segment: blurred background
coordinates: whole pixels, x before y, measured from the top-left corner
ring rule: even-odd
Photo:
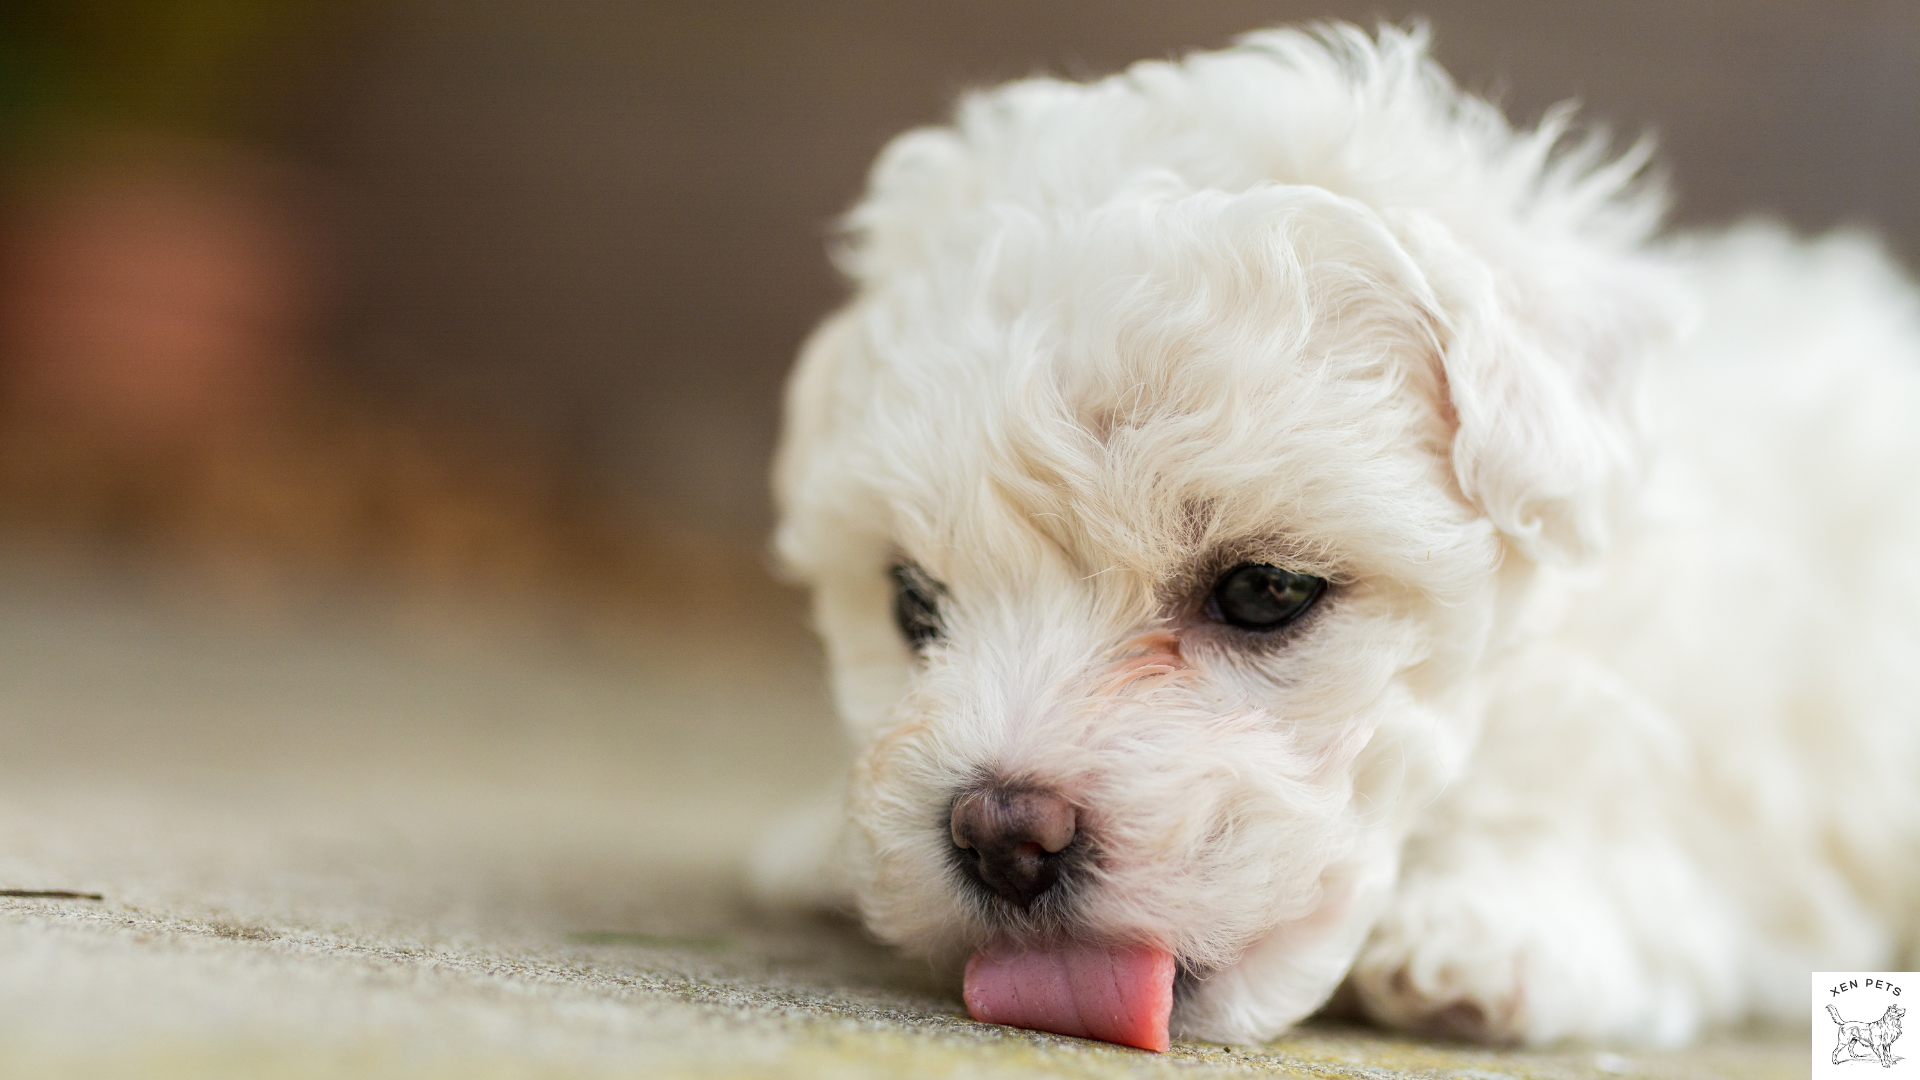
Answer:
[[[1495,96],[1522,122],[1569,96],[1624,135],[1657,132],[1685,226],[1774,213],[1809,231],[1849,223],[1879,229],[1911,263],[1920,253],[1920,7],[1909,0],[1329,3],[1138,0],[967,3],[542,0],[13,0],[0,18],[0,513],[13,542],[154,558],[270,592],[292,581],[347,580],[408,589],[525,593],[621,610],[725,608],[735,616],[773,599],[760,561],[770,518],[764,486],[782,378],[801,336],[841,295],[822,246],[874,154],[894,132],[941,119],[957,91],[1035,72],[1098,76],[1136,59],[1222,45],[1247,28],[1312,18],[1432,19],[1439,56],[1464,84]]]

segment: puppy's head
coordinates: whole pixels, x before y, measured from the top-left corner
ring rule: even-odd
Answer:
[[[1171,952],[1191,978],[1180,1008],[1186,1030],[1228,1037],[1272,1029],[1312,1010],[1335,985],[1375,913],[1408,821],[1469,754],[1487,649],[1533,564],[1592,553],[1632,464],[1631,359],[1654,323],[1631,292],[1635,278],[1606,230],[1590,162],[1560,167],[1500,125],[1465,132],[1411,38],[1372,42],[1272,35],[1231,53],[1142,68],[1104,84],[1026,83],[972,100],[957,129],[909,134],[883,157],[849,249],[859,295],[813,337],[794,378],[778,475],[781,556],[812,587],[840,706],[861,744],[849,798],[861,907],[877,934],[929,954],[961,954],[1000,942],[1144,944]],[[1355,109],[1365,82],[1398,63],[1404,87],[1378,91],[1371,123],[1399,125],[1384,162],[1328,164],[1370,117],[1296,118],[1297,109]],[[1251,100],[1271,112],[1264,138],[1336,138],[1313,173],[1258,143],[1208,140],[1179,109],[1229,130]],[[1259,985],[1223,992],[1251,951],[1265,951]],[[1550,197],[1590,202],[1588,219],[1551,220]],[[1354,66],[1359,49],[1378,62],[1371,77]]]

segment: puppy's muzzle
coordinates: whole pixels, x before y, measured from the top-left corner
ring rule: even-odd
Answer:
[[[993,787],[965,793],[952,804],[950,834],[964,865],[971,867],[981,884],[1011,904],[1024,909],[1053,887],[1059,876],[1059,856],[1075,840],[1077,821],[1074,807],[1062,797],[1044,789]]]

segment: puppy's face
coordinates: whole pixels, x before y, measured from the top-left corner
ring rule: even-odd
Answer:
[[[981,210],[953,224],[915,266],[874,284],[818,334],[796,378],[780,475],[783,557],[813,585],[841,706],[861,741],[849,798],[864,916],[882,937],[929,954],[956,954],[997,941],[1147,943],[1171,950],[1187,973],[1210,977],[1281,932],[1347,940],[1374,915],[1351,881],[1407,812],[1407,792],[1424,801],[1472,737],[1456,718],[1496,611],[1502,541],[1456,483],[1448,455],[1455,431],[1426,284],[1394,235],[1372,211],[1310,187],[1240,193],[1144,191],[1073,216]],[[1298,1013],[1308,1011],[1338,980],[1346,958],[1300,977]]]

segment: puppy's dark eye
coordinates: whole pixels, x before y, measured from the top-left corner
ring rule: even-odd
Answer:
[[[1260,564],[1242,564],[1228,571],[1217,580],[1209,596],[1207,610],[1209,614],[1230,625],[1247,630],[1266,631],[1276,630],[1296,620],[1308,610],[1323,593],[1327,584],[1324,579],[1296,573],[1275,566]]]
[[[901,562],[889,567],[889,573],[896,586],[893,609],[896,622],[906,640],[917,652],[942,635],[943,630],[939,610],[939,599],[945,592],[945,587],[933,580],[914,562]]]

